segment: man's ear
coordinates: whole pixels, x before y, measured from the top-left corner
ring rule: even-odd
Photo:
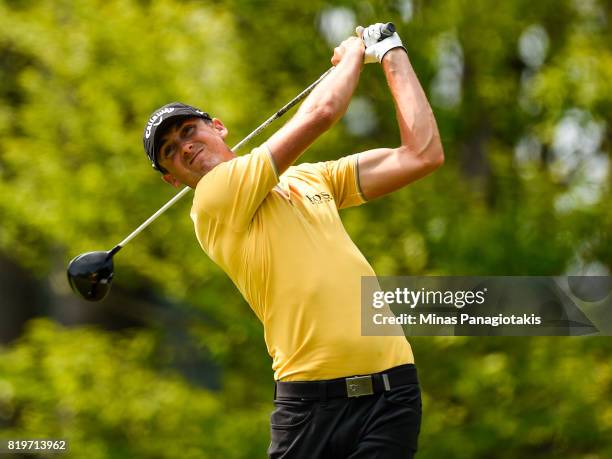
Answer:
[[[164,181],[169,184],[176,188],[179,188],[181,184],[175,177],[170,174],[164,174],[162,177],[163,181]]]
[[[228,130],[224,125],[221,120],[217,118],[213,118],[212,121],[212,126],[219,134],[224,140],[227,135],[228,133]]]

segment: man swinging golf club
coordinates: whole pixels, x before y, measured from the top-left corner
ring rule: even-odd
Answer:
[[[380,24],[358,28],[358,37],[349,37],[334,50],[332,64],[336,67],[311,92],[294,116],[261,146],[237,158],[224,141],[228,131],[222,122],[202,111],[180,103],[171,103],[154,112],[145,128],[144,143],[148,157],[166,182],[178,187],[181,183],[196,189],[191,214],[200,246],[230,277],[262,323],[276,381],[275,409],[271,416],[271,441],[268,453],[271,458],[410,458],[415,454],[421,418],[420,392],[411,348],[404,337],[362,337],[360,325],[360,278],[376,274],[346,233],[337,209],[356,206],[394,191],[430,173],[443,163],[443,151],[434,116],[397,32],[385,39]],[[395,104],[401,140],[399,148],[384,147],[347,156],[335,161],[292,166],[299,156],[346,112],[364,63],[381,62]]]

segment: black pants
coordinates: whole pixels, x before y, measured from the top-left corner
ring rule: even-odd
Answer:
[[[383,459],[411,459],[417,450],[417,441],[421,420],[421,400],[419,384],[415,383],[392,388],[388,391],[354,398],[335,398],[324,401],[314,400],[275,400],[275,408],[270,418],[271,432],[271,442],[268,452],[270,459],[325,459]]]

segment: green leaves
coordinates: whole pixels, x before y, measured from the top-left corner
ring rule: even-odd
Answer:
[[[231,410],[224,414],[220,399],[208,390],[191,386],[176,372],[157,368],[156,340],[151,332],[133,332],[111,335],[90,327],[67,330],[46,320],[30,322],[27,333],[14,349],[0,351],[0,424],[12,421],[2,436],[69,438],[72,457],[145,457],[176,458],[253,457],[253,451],[263,451],[267,427],[265,421],[268,405],[249,410]],[[225,444],[229,435],[240,435],[247,443],[242,447]]]

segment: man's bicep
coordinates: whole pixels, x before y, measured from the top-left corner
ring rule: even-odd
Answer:
[[[404,148],[380,148],[359,153],[359,180],[364,197],[369,200],[382,196],[397,190],[423,177],[434,170],[438,165],[430,164],[420,156],[413,153]]]

